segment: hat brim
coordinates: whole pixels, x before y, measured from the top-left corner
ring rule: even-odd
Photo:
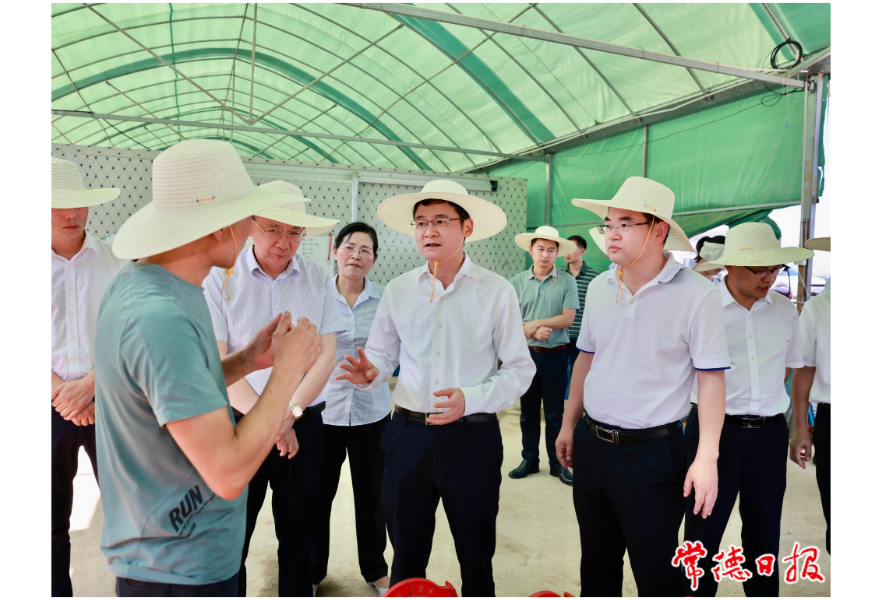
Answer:
[[[665,243],[664,249],[670,251],[677,251],[696,252],[688,237],[680,226],[671,218],[656,213],[650,210],[644,210],[638,212],[644,212],[664,221],[669,224],[670,228],[668,239]],[[623,210],[636,211],[633,207],[618,202],[614,200],[597,200],[573,199],[572,204],[577,207],[591,211],[601,219],[605,219],[610,208],[619,208]]]
[[[257,216],[280,222],[291,226],[304,228],[304,238],[312,237],[325,234],[333,230],[340,221],[316,216],[303,212],[291,209],[283,208],[278,206],[267,210],[261,211]]]
[[[121,259],[137,259],[155,255],[174,249],[194,241],[232,224],[278,205],[290,202],[291,195],[266,190],[255,187],[249,194],[206,209],[167,214],[155,212],[152,201],[130,217],[120,228],[113,242],[113,253]]]
[[[73,190],[59,189],[52,189],[51,207],[54,209],[71,209],[95,206],[114,200],[120,195],[120,189],[114,188],[98,188],[94,189]]]
[[[532,240],[538,239],[554,241],[558,243],[558,256],[562,256],[570,254],[577,249],[577,245],[573,242],[559,237],[537,234],[538,233],[519,233],[515,238],[515,243],[522,249],[529,252],[529,250]]]
[[[807,239],[804,245],[805,249],[830,252],[831,244],[831,237],[827,237],[815,238]]]
[[[768,266],[798,262],[813,257],[815,252],[803,248],[792,247],[765,250],[741,252],[737,254],[723,255],[718,259],[712,262],[706,262],[695,267],[695,271],[705,271],[715,269],[723,269],[727,266],[740,266],[751,267]]]
[[[474,227],[472,235],[466,238],[466,242],[472,242],[491,237],[504,229],[507,222],[507,218],[503,210],[491,202],[471,195],[443,192],[419,192],[421,193],[405,194],[389,198],[382,202],[377,209],[378,216],[383,223],[395,230],[410,236],[415,237],[413,210],[414,206],[422,200],[436,199],[450,202],[459,206],[468,212],[474,223]]]

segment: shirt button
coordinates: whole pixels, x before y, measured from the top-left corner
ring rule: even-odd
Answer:
[[[274,309],[277,310],[279,309],[279,306],[274,306]]]
[[[439,384],[439,380],[435,380],[435,384]]]
[[[441,355],[440,351],[436,351],[436,355],[439,356]]]
[[[439,328],[443,326],[442,323],[438,323],[438,326]]]

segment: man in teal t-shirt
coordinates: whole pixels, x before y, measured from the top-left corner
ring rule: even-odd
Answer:
[[[235,596],[245,526],[247,493],[242,493],[276,440],[297,386],[318,355],[318,335],[305,318],[292,328],[290,314],[279,315],[262,328],[244,348],[221,359],[201,284],[214,265],[232,271],[250,228],[251,214],[288,201],[287,195],[255,189],[233,147],[220,141],[184,141],[158,155],[153,164],[154,200],[124,223],[114,241],[113,252],[120,258],[141,260],[124,268],[108,287],[99,310],[95,347],[97,463],[102,487],[104,522],[101,547],[116,578],[117,596]],[[252,410],[236,425],[225,389],[252,371],[274,366],[269,382]]]

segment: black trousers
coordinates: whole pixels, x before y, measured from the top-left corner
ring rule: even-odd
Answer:
[[[830,524],[830,494],[831,490],[830,465],[831,450],[830,413],[831,409],[829,403],[819,403],[815,420],[813,441],[814,445],[814,462],[816,469],[817,482],[821,498],[823,512],[827,524],[826,535],[826,548],[829,554],[831,549]]]
[[[561,428],[567,382],[568,353],[564,350],[542,353],[530,349],[530,354],[537,369],[530,386],[520,399],[521,410],[520,423],[522,434],[522,458],[537,465],[540,461],[539,450],[539,442],[541,434],[541,421],[540,412],[544,407],[545,421],[545,443],[550,467],[559,466],[555,449],[555,443]]]
[[[310,553],[313,541],[312,518],[314,512],[322,457],[321,453],[323,424],[320,414],[299,420],[293,425],[299,444],[299,450],[293,458],[281,457],[275,445],[249,484],[247,505],[246,532],[238,581],[238,596],[245,597],[247,584],[246,563],[251,538],[266,495],[267,483],[273,488],[272,505],[276,536],[278,540],[279,587],[278,592],[279,597],[300,596],[312,596]]]
[[[394,555],[391,578],[392,585],[409,578],[424,577],[431,552],[435,526],[435,515],[440,498],[448,519],[461,571],[463,596],[495,596],[492,563],[496,542],[496,530],[503,449],[498,420],[478,423],[460,422],[442,426],[428,426],[409,420],[394,412],[392,419],[382,437],[382,446],[386,456],[382,503]]]
[[[712,558],[720,551],[720,544],[737,498],[742,522],[741,539],[745,560],[741,567],[752,572],[753,576],[742,583],[745,595],[749,597],[775,597],[779,595],[779,569],[775,569],[772,576],[761,576],[756,571],[756,559],[763,554],[773,554],[777,566],[789,445],[789,430],[786,418],[781,414],[761,428],[753,429],[730,423],[724,423],[720,439],[718,462],[718,496],[711,515],[704,519],[692,512],[695,500],[694,491],[686,505],[684,540],[701,541],[708,554],[697,563],[705,573],[698,581],[698,590],[693,592],[689,586],[691,580],[683,578],[683,595],[715,597],[718,585],[711,570],[718,564]],[[699,422],[697,408],[693,407],[687,421],[686,440],[690,465],[695,458],[699,439]]]
[[[573,478],[573,499],[580,530],[581,548],[581,596],[622,596],[623,556],[627,549],[639,596],[682,596],[678,570],[671,565],[679,544],[679,528],[683,518],[685,502],[682,491],[687,469],[687,453],[683,433],[677,432],[662,438],[620,445],[600,440],[581,418],[574,431]]]
[[[73,596],[72,584],[69,576],[71,547],[69,532],[73,504],[74,482],[78,468],[78,453],[81,446],[85,448],[91,462],[96,479],[98,475],[94,425],[78,426],[60,416],[51,406],[52,414],[52,474],[51,507],[52,515],[51,534],[52,562],[51,569],[52,575],[51,590],[52,596]]]
[[[116,596],[122,597],[235,597],[237,590],[238,573],[225,581],[210,584],[198,585],[169,584],[165,583],[150,582],[116,577]]]
[[[579,355],[580,351],[577,346],[577,337],[571,337],[569,341],[567,352],[568,353],[569,363],[570,368],[573,367]]]
[[[349,465],[354,497],[356,533],[359,565],[362,576],[368,582],[373,582],[388,575],[388,567],[383,554],[386,547],[386,527],[381,504],[385,455],[380,445],[380,440],[391,418],[388,414],[378,422],[356,426],[341,426],[323,425],[322,462],[313,524],[314,536],[313,546],[312,583],[317,585],[326,577],[329,555],[331,507],[338,488],[342,466],[348,452]]]

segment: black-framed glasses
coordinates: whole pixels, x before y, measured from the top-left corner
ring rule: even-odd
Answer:
[[[416,229],[427,229],[430,224],[435,226],[438,229],[446,229],[450,227],[451,221],[462,220],[459,218],[437,217],[433,220],[425,219],[419,219],[411,222]]]
[[[614,230],[617,231],[621,231],[626,234],[633,228],[644,225],[649,225],[651,222],[645,222],[641,223],[623,223],[617,224],[609,223],[599,224],[595,227],[603,234],[609,233]]]
[[[755,275],[754,276],[761,278],[770,275],[777,275],[781,270],[786,268],[786,265],[780,265],[771,269],[760,270],[756,270],[750,267],[745,266],[745,268]]]
[[[297,232],[283,232],[271,228],[265,230],[259,225],[254,217],[251,217],[254,223],[267,239],[269,239],[275,242],[280,240],[284,237],[289,241],[297,241],[301,239],[305,232],[305,230]]]

